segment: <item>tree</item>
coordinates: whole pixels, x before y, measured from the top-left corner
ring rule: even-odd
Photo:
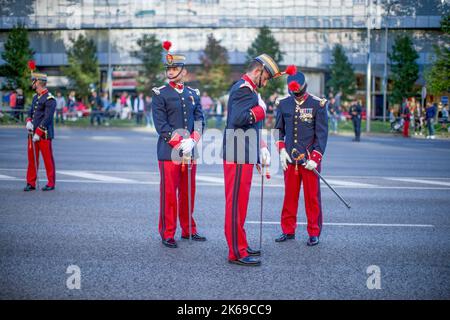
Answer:
[[[449,90],[450,90],[450,48],[449,43],[447,39],[442,46],[434,45],[434,49],[435,57],[433,62],[431,66],[425,73],[425,77],[428,89],[430,93],[434,95],[438,95]],[[450,13],[441,19],[441,29],[445,34],[444,36],[448,38],[450,33]]]
[[[26,94],[31,93],[30,86],[30,71],[27,63],[33,56],[33,51],[30,47],[28,36],[28,32],[23,25],[18,25],[10,31],[4,45],[4,50],[1,54],[2,59],[5,61],[5,65],[0,66],[0,74],[6,78],[7,86],[6,84],[7,89],[22,88]]]
[[[90,90],[97,87],[99,82],[99,65],[97,57],[97,49],[93,40],[89,39],[82,35],[80,35],[75,39],[70,39],[71,43],[71,47],[67,51],[68,66],[62,68],[63,74],[68,77],[71,82],[71,85],[83,99],[89,96]]]
[[[256,57],[261,54],[265,53],[272,57],[277,64],[280,65],[280,63],[283,59],[283,53],[280,49],[279,42],[276,40],[271,31],[267,26],[263,26],[259,31],[258,35],[251,45],[247,51],[247,65]],[[270,80],[265,88],[261,90],[261,94],[263,98],[267,99],[274,93],[282,93],[285,86],[284,78],[279,78]]]
[[[414,85],[419,75],[419,68],[416,60],[419,56],[413,46],[412,41],[408,35],[396,37],[392,51],[389,55],[391,73],[391,79],[393,83],[390,99],[392,103],[401,103],[404,98],[415,95]]]
[[[162,56],[163,52],[162,43],[157,39],[155,35],[144,34],[137,42],[139,50],[132,52],[132,56],[142,60],[144,71],[140,73],[138,80],[139,85],[137,90],[141,92],[150,92],[153,87],[160,86],[163,82],[162,71],[163,73],[164,67],[162,61]]]
[[[203,53],[200,58],[203,67],[198,74],[198,79],[200,83],[201,89],[207,91],[212,98],[218,98],[225,94],[230,85],[230,67],[228,61],[228,53],[226,48],[220,45],[220,41],[216,40],[212,34],[210,34],[207,39],[207,43]]]
[[[331,76],[327,84],[327,88],[335,93],[342,91],[342,97],[341,99],[345,101],[349,95],[353,95],[356,91],[356,81],[353,67],[349,61],[342,46],[338,44],[333,48],[332,57],[333,55],[332,62],[330,69]]]

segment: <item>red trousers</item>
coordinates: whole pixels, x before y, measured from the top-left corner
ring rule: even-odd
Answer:
[[[403,132],[403,136],[405,137],[409,137],[409,129],[410,121],[404,121]]]
[[[248,246],[244,227],[247,211],[253,173],[253,164],[239,164],[227,162],[224,162],[225,196],[226,200],[225,223],[225,236],[228,244],[229,250],[228,258],[231,260],[239,259],[248,256],[247,250]]]
[[[26,175],[27,183],[34,187],[36,186],[37,172],[39,168],[39,153],[41,153],[43,158],[46,170],[47,178],[47,185],[51,187],[55,187],[55,166],[52,147],[52,140],[46,140],[42,139],[34,143],[35,154],[36,158],[36,163],[38,168],[35,167],[35,161],[33,153],[33,144],[31,136],[29,136],[27,146],[28,160],[27,177]]]
[[[178,213],[183,236],[189,236],[188,179],[188,165],[169,161],[159,161],[159,167],[161,179],[160,182],[160,207],[159,230],[162,239],[174,238],[177,225],[177,215]],[[191,172],[191,229],[192,234],[196,234],[196,225],[192,215],[194,210],[196,165],[193,161]]]
[[[299,196],[302,180],[304,188],[305,208],[307,219],[307,229],[309,236],[320,236],[322,225],[322,211],[321,204],[320,181],[318,176],[312,171],[305,169],[302,165],[298,165],[298,171],[295,170],[295,165],[291,164],[288,164],[288,168],[284,173],[285,189],[285,193],[282,212],[281,215],[281,222],[282,232],[286,234],[294,234],[297,226],[297,215]],[[320,166],[317,168],[320,173]]]

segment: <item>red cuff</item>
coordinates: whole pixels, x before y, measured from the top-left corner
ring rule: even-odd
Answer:
[[[31,122],[32,120],[32,118],[26,118],[26,122]]]
[[[197,144],[200,141],[201,137],[200,133],[198,131],[194,130],[190,136],[190,138],[192,138]]]
[[[319,165],[320,165],[322,158],[322,154],[319,152],[315,150],[310,154],[310,159],[314,161]]]
[[[39,127],[37,128],[35,133],[39,135],[40,137],[44,137],[42,136],[46,133]]]
[[[172,137],[168,143],[170,145],[174,148],[177,149],[179,146],[183,138],[182,136],[177,133],[174,133]]]
[[[275,143],[278,151],[279,152],[284,148],[286,148],[285,142],[281,140],[279,141],[278,141]]]
[[[258,122],[265,119],[265,109],[258,105],[250,109],[250,110],[252,113],[256,123],[257,122]]]

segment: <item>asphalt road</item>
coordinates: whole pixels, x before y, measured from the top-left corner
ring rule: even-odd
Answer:
[[[227,263],[227,248],[224,236],[224,193],[222,165],[199,164],[195,216],[200,232],[209,238],[207,242],[190,244],[177,233],[180,248],[170,249],[162,246],[157,229],[159,210],[159,178],[156,155],[156,134],[145,130],[135,131],[116,129],[57,129],[54,147],[57,175],[57,190],[46,193],[40,191],[24,193],[26,160],[26,129],[0,127],[0,299],[292,299],[450,299],[450,141],[415,139],[404,139],[397,137],[364,137],[360,143],[351,142],[351,138],[331,135],[323,163],[323,174],[352,206],[351,211],[347,209],[326,186],[322,185],[324,227],[320,244],[315,247],[306,247],[307,236],[302,195],[296,241],[278,244],[273,241],[280,232],[279,222],[284,190],[281,173],[276,170],[277,160],[273,153],[274,169],[265,189],[262,266],[253,269]],[[250,244],[256,248],[259,243],[259,179],[255,171],[246,228]],[[68,266],[76,265],[81,273],[80,289],[70,289],[66,281],[73,276]],[[381,288],[369,289],[368,277],[378,279]],[[40,172],[41,186],[46,182],[43,168]],[[377,267],[381,273],[371,274]]]

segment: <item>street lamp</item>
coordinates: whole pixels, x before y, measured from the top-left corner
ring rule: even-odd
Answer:
[[[388,42],[388,19],[390,15],[390,11],[393,4],[390,0],[388,0],[387,3],[387,14],[385,18],[385,52],[384,63],[383,84],[383,122],[387,121],[386,120],[387,98],[388,71],[387,70]]]
[[[367,47],[368,52],[367,53],[367,61],[366,84],[366,132],[370,132],[370,127],[371,121],[370,123],[371,109],[371,38],[370,31],[372,22],[371,19],[372,4],[372,0],[368,0],[368,4],[367,25]]]

